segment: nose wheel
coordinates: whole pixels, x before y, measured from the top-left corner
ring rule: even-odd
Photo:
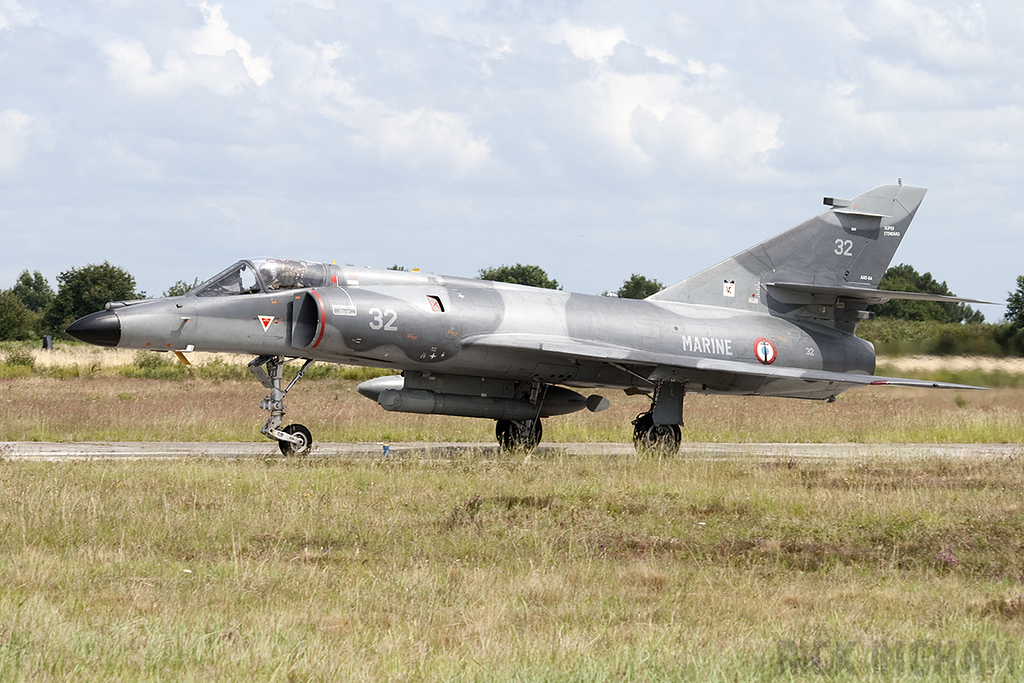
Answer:
[[[308,455],[312,448],[312,439],[311,432],[304,425],[298,424],[292,424],[282,428],[282,432],[293,437],[296,441],[279,440],[278,444],[283,455],[286,456],[303,456]]]

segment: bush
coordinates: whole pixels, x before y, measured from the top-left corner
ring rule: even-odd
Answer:
[[[894,299],[884,303],[870,306],[868,310],[872,311],[880,318],[894,318],[913,321],[934,321],[942,323],[984,323],[984,317],[981,313],[962,303]],[[913,267],[907,264],[901,264],[887,269],[879,285],[879,290],[936,294],[946,296],[954,296],[945,283],[936,281],[930,273],[919,274]]]
[[[561,289],[556,280],[550,278],[540,266],[529,264],[516,263],[512,266],[505,265],[498,267],[491,267],[480,269],[478,279],[497,282],[502,282],[549,289]]]
[[[124,368],[124,375],[138,378],[171,380],[182,379],[189,375],[189,370],[175,359],[171,354],[148,351],[140,351],[136,353],[134,364]]]
[[[874,344],[877,354],[894,356],[907,355],[977,355],[1000,356],[1020,354],[1020,350],[1015,350],[1003,332],[1004,326],[980,323],[961,324],[932,321],[917,321],[889,318],[881,318],[859,324],[856,335]]]
[[[93,264],[80,268],[73,268],[58,275],[59,290],[46,315],[44,324],[49,333],[64,337],[63,330],[75,320],[83,316],[103,309],[107,302],[143,298],[144,294],[135,292],[135,279],[127,271],[108,262],[101,264]]]
[[[633,273],[629,279],[624,282],[617,292],[618,298],[641,299],[646,298],[664,289],[664,285],[656,279],[649,279],[642,275]]]
[[[36,337],[36,324],[37,314],[33,313],[12,290],[2,290],[0,294],[0,340],[27,340]]]
[[[343,380],[364,381],[381,376],[395,374],[395,371],[391,370],[369,367],[341,365],[330,363],[314,363],[307,371],[305,378],[313,381],[326,380]]]
[[[217,381],[240,380],[253,379],[245,365],[237,364],[230,364],[219,358],[215,358],[201,365],[195,366],[193,370],[194,375],[202,379]]]
[[[33,369],[35,364],[35,359],[30,349],[22,345],[16,345],[5,349],[4,354],[5,363],[9,366],[24,367],[29,369]]]

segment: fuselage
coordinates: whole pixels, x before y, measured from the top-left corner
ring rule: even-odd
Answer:
[[[633,369],[636,364],[649,366],[651,357],[684,357],[817,370],[872,374],[875,356],[870,343],[832,327],[792,321],[765,313],[673,302],[621,299],[414,272],[354,268],[274,259],[243,261],[184,296],[111,305],[107,313],[117,317],[118,347],[167,351],[201,351],[290,356],[424,373],[485,377],[582,387],[645,388],[644,380]],[[835,388],[823,389],[819,397],[808,383],[762,377],[733,377],[695,372],[688,380],[690,391],[826,398]],[[302,265],[304,277],[272,280],[263,266],[266,262]],[[597,359],[582,351],[589,347],[620,350],[615,359]]]

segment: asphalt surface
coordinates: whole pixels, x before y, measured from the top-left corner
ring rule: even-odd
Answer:
[[[877,444],[683,443],[677,458],[734,458],[783,459],[911,457],[991,457],[995,458],[1024,457],[1024,444]],[[53,461],[68,460],[152,458],[255,458],[282,457],[274,441],[248,443],[218,442],[137,442],[117,443],[95,442],[71,443],[22,442],[0,442],[0,459]],[[395,443],[391,444],[373,443],[317,443],[308,458],[405,458],[496,457],[500,452],[495,443]],[[632,444],[612,443],[550,443],[539,446],[533,454],[537,457],[556,455],[580,455],[635,456]]]

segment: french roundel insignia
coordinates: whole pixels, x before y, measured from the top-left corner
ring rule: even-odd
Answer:
[[[773,363],[777,356],[777,351],[775,346],[767,339],[763,338],[759,338],[755,341],[754,348],[756,357],[762,364],[769,365]]]

